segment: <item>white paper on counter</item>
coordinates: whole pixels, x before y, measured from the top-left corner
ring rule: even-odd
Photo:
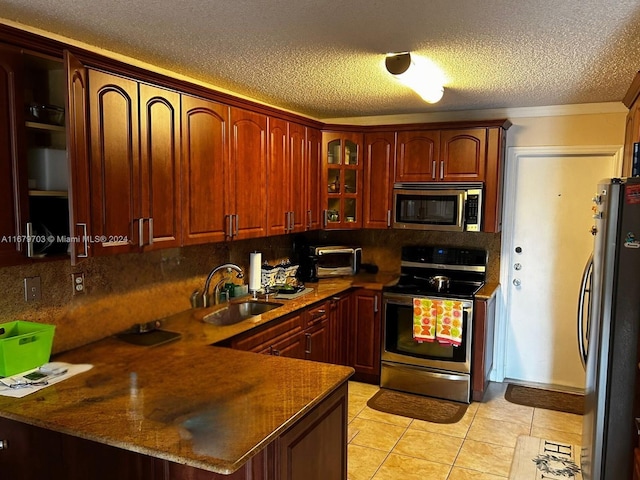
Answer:
[[[0,382],[0,395],[16,398],[21,398],[47,387],[60,382],[80,373],[86,372],[94,366],[90,364],[70,364],[62,362],[55,362],[55,365],[67,368],[67,372],[63,374],[46,378],[48,384],[44,385],[36,385],[27,387],[15,388],[11,388]],[[36,368],[6,378],[15,379],[21,379],[24,375],[40,370]]]
[[[249,269],[250,273],[249,282],[249,290],[253,292],[261,289],[261,270],[262,266],[261,253],[259,252],[250,253],[250,265]]]

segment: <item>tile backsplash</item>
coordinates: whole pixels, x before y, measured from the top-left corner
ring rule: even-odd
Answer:
[[[0,268],[0,288],[3,294],[0,304],[0,323],[20,319],[57,325],[52,352],[60,352],[95,341],[128,328],[135,324],[155,320],[190,308],[189,297],[194,290],[203,288],[205,277],[214,266],[227,262],[235,263],[248,270],[250,252],[260,251],[264,260],[274,264],[293,255],[292,246],[296,236],[281,236],[162,250],[138,254],[126,254],[89,258],[73,268],[68,260],[48,261],[26,265]],[[419,244],[467,246],[488,249],[490,262],[487,280],[497,283],[499,275],[500,234],[475,233],[410,232],[394,230],[363,230],[357,231],[312,232],[304,237],[310,242],[337,243],[363,246],[363,262],[377,264],[381,272],[399,272],[401,245]],[[42,293],[41,300],[27,303],[24,297],[24,278],[40,276]],[[73,294],[71,273],[84,273],[86,293]]]

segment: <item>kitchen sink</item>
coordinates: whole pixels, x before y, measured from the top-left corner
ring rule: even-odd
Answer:
[[[208,314],[203,317],[203,321],[217,326],[231,325],[255,316],[259,315],[284,305],[281,303],[250,300],[236,303],[230,303],[226,306],[220,309]]]

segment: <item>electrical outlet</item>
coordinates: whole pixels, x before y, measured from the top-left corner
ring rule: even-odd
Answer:
[[[71,273],[72,280],[73,294],[86,293],[85,286],[85,278],[84,273]]]
[[[24,278],[25,296],[25,302],[41,301],[41,285],[40,276],[34,277],[28,277]]]

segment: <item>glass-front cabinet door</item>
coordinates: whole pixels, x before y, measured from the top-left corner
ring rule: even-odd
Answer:
[[[361,134],[351,133],[323,132],[323,163],[324,190],[323,201],[324,217],[323,228],[328,229],[339,229],[362,228],[362,223],[361,213],[362,209],[362,150],[363,140]]]

